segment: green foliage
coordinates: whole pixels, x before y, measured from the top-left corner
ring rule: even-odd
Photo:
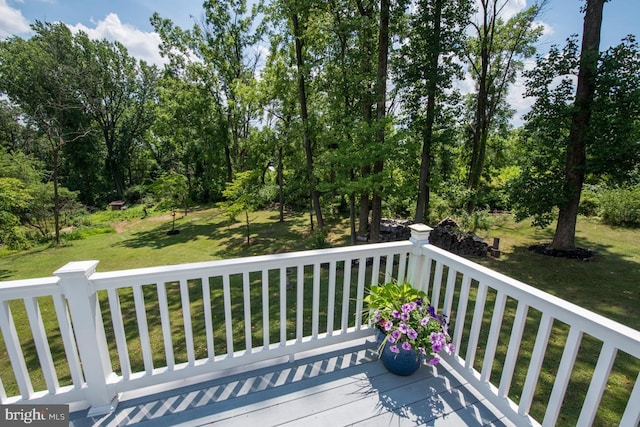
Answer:
[[[599,215],[600,206],[600,202],[599,193],[604,190],[601,186],[595,185],[585,185],[581,194],[581,198],[579,206],[579,214],[589,217],[593,217]]]
[[[536,97],[536,101],[528,115],[522,142],[527,154],[521,158],[522,173],[509,186],[510,202],[519,220],[531,216],[535,225],[545,227],[553,221],[556,210],[566,204],[568,191],[564,181],[569,131],[574,110],[575,85],[579,62],[578,45],[575,38],[569,38],[562,50],[554,46],[546,57],[538,57],[536,67],[525,74],[527,78],[527,95]],[[591,116],[591,124],[588,130],[586,174],[593,184],[606,180],[613,183],[629,182],[640,166],[640,154],[637,141],[640,137],[640,91],[636,85],[640,77],[640,58],[638,44],[632,39],[628,39],[601,55],[597,73],[596,90]]]
[[[382,285],[375,285],[370,288],[368,294],[363,300],[367,304],[366,313],[371,315],[371,310],[379,310],[390,313],[405,303],[414,302],[418,299],[422,299],[425,304],[430,303],[425,292],[416,289],[407,283],[397,283],[394,282]]]
[[[232,182],[228,184],[223,193],[227,200],[224,204],[225,209],[230,218],[234,219],[239,213],[252,211],[256,209],[259,204],[259,195],[261,188],[259,177],[257,174],[250,171],[237,173]]]
[[[158,198],[159,202],[156,208],[162,210],[168,210],[175,211],[181,208],[186,209],[189,201],[188,195],[187,178],[179,173],[171,172],[159,178],[150,186],[149,190]]]
[[[632,227],[640,227],[640,184],[630,188],[618,188],[601,191],[598,196],[600,216],[606,224],[617,226]]]
[[[325,231],[316,229],[312,232],[310,236],[307,240],[306,249],[322,249],[330,247],[329,243],[327,241],[327,234]]]

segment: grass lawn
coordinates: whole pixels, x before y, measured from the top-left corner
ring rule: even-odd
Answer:
[[[202,208],[176,217],[177,235],[168,236],[167,231],[171,229],[171,216],[158,214],[142,218],[142,211],[133,209],[122,212],[102,212],[95,214],[94,221],[113,228],[111,233],[90,235],[83,239],[70,241],[61,248],[40,247],[17,253],[0,252],[0,280],[8,280],[49,276],[68,261],[99,259],[98,271],[104,271],[230,258],[307,249],[313,246],[313,236],[309,235],[307,213],[290,214],[284,223],[279,223],[277,211],[262,211],[251,214],[251,246],[246,245],[246,229],[242,223],[230,225],[223,212],[215,208]],[[492,216],[490,229],[477,233],[489,242],[495,237],[500,238],[501,257],[473,260],[491,268],[636,329],[640,327],[640,230],[619,229],[603,225],[595,220],[580,218],[577,231],[578,245],[599,252],[595,259],[587,262],[546,257],[526,250],[529,245],[552,240],[553,229],[537,230],[524,223],[515,223],[510,215]],[[605,407],[598,415],[599,425],[612,425],[619,418],[631,387],[640,370],[640,361],[622,355],[616,362],[614,374],[605,393]],[[575,423],[578,414],[572,412],[581,405],[601,345],[586,336],[576,370],[570,385],[561,420],[570,424]],[[549,347],[550,357],[548,372],[540,380],[531,412],[538,419],[546,405],[567,334],[566,326],[555,322]],[[19,336],[24,345],[33,347],[23,307],[18,300],[11,306],[17,324],[22,326]],[[348,221],[333,221],[328,237],[330,243],[337,246],[348,244]],[[33,366],[35,387],[42,390],[43,384],[35,351],[30,356],[29,366]],[[525,334],[532,342],[523,342],[520,358],[529,358],[537,330],[533,329]],[[526,372],[516,372],[511,394],[517,402]],[[44,319],[55,323],[50,301],[40,301]],[[176,309],[176,351],[185,334],[180,330],[181,312]],[[8,395],[16,392],[8,373],[0,374]],[[154,348],[162,348],[162,333],[151,331]],[[501,332],[506,338],[497,353],[504,353],[510,329],[505,326]],[[195,301],[202,288],[198,283],[189,283]],[[8,364],[3,343],[0,343],[0,366]],[[142,360],[132,347],[132,364],[138,368]],[[493,372],[500,372],[504,357],[497,356]],[[273,299],[273,319],[277,318],[278,297],[275,291]],[[179,300],[178,287],[168,290],[168,297]],[[154,290],[145,288],[145,300],[152,303]],[[219,286],[212,284],[212,298],[220,298]],[[138,331],[133,317],[127,324],[127,330]],[[539,313],[531,312],[531,323],[535,326]],[[487,305],[490,312],[495,295],[489,295]],[[222,327],[214,339],[223,340],[224,331]],[[509,302],[506,312],[515,311],[515,304]],[[148,312],[151,328],[157,320]],[[123,311],[133,301],[123,301]],[[67,377],[62,367],[62,381]],[[53,349],[63,353],[60,345]],[[55,330],[50,340],[56,340]],[[162,359],[162,349],[157,355]],[[110,323],[107,315],[105,325]]]

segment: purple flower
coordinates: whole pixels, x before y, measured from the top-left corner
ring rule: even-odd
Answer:
[[[396,310],[393,310],[391,314],[393,318],[397,318],[396,319],[400,317],[400,313]]]
[[[404,321],[408,321],[410,317],[410,315],[406,312],[402,312],[400,315],[400,319]]]
[[[393,335],[389,335],[387,339],[388,342],[393,344],[394,343],[396,342],[396,338],[393,337]]]
[[[418,307],[422,307],[423,303],[423,302],[422,298],[417,298],[416,303],[416,304]]]
[[[396,329],[391,333],[391,337],[392,337],[397,341],[401,336],[402,335],[400,331]]]
[[[410,343],[405,341],[405,342],[402,343],[402,348],[407,351],[411,350],[412,348],[411,344]]]
[[[402,334],[406,334],[408,332],[408,328],[406,324],[404,323],[400,323],[398,327],[398,329]]]
[[[450,355],[454,353],[455,349],[455,345],[453,344],[449,344],[445,347],[445,351]]]
[[[436,356],[433,357],[433,358],[428,361],[428,364],[432,366],[437,365],[440,361],[440,359]]]
[[[381,319],[381,315],[379,310],[378,309],[375,313],[373,320],[374,323],[376,323],[380,321]]]
[[[430,336],[430,341],[432,345],[432,351],[436,353],[437,353],[443,350],[447,343],[444,335],[445,334],[432,332]]]
[[[386,321],[384,324],[384,328],[385,332],[386,332],[390,331],[393,327],[393,323],[390,321]]]
[[[419,352],[424,355],[426,355],[426,351],[424,347],[418,347]]]
[[[414,310],[416,309],[417,305],[415,302],[410,302],[412,303],[407,303],[402,305],[402,311],[405,313],[409,313]]]
[[[394,353],[398,353],[400,352],[399,348],[395,345],[393,345],[389,347],[390,351]]]
[[[420,322],[422,326],[426,326],[428,323],[430,319],[429,316],[427,316],[422,319],[421,320]]]
[[[413,329],[408,329],[407,334],[408,338],[411,339],[415,340],[418,336],[418,333]]]
[[[427,310],[430,316],[434,318],[436,318],[437,317],[435,312],[435,308],[431,305],[429,305]]]

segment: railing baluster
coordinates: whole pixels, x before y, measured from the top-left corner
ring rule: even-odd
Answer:
[[[431,273],[433,266],[434,261],[433,259],[429,257],[425,257],[425,264],[424,268],[425,284],[424,291],[428,296],[431,286]]]
[[[27,399],[31,398],[34,392],[28,370],[25,361],[13,318],[8,301],[2,301],[0,308],[0,328],[11,364],[14,368],[15,378],[20,392],[23,398]]]
[[[585,398],[581,412],[576,425],[592,425],[610,374],[617,353],[617,349],[611,342],[604,342],[595,368],[587,394]]]
[[[395,258],[394,254],[388,253],[390,254],[386,254],[385,272],[385,276],[382,284],[385,284],[392,280],[393,280],[393,267]]]
[[[250,280],[249,271],[245,270],[242,275],[243,302],[244,308],[244,315],[245,337],[245,348],[248,353],[252,353],[252,346],[253,348],[252,339],[251,317]]]
[[[439,303],[439,296],[441,287],[443,272],[443,263],[438,261],[436,264],[436,268],[433,282],[432,287],[432,291],[430,299],[431,304],[437,312]]]
[[[231,307],[230,282],[229,274],[223,274],[223,298],[224,304],[225,324],[227,351],[228,356],[232,357],[234,352],[233,335],[232,323],[233,323]],[[263,281],[266,274],[266,271],[263,271]],[[266,282],[268,287],[268,276]],[[267,346],[268,344],[268,337],[267,339]],[[268,323],[267,326],[268,329]]]
[[[286,332],[287,330],[287,304],[286,267],[280,267],[280,281],[279,285],[280,293],[280,345],[285,347],[287,340]]]
[[[506,304],[506,294],[499,291],[497,294],[487,343],[485,352],[481,374],[481,381],[484,383],[488,383],[490,378],[496,351]]]
[[[0,377],[0,404],[6,404],[7,398],[8,398],[5,390],[4,385]]]
[[[342,333],[346,333],[348,327],[349,317],[349,309],[352,267],[353,262],[351,258],[344,261],[343,282],[342,308],[341,329]]]
[[[463,333],[467,310],[469,295],[470,291],[471,277],[468,275],[464,275],[462,281],[455,324],[455,330],[453,336],[453,343],[455,347],[455,354],[458,355],[461,344],[461,341]]]
[[[263,269],[261,277],[262,285],[262,306],[263,334],[263,345],[265,349],[268,349],[270,344],[270,329],[269,306],[269,284],[268,271]],[[231,321],[230,314],[230,308],[229,310],[229,317],[226,321],[227,327],[227,340],[229,340],[230,328]],[[225,301],[225,307],[227,306],[226,299]],[[228,277],[225,275],[226,278],[228,283]],[[225,294],[226,297],[226,291]]]
[[[41,313],[37,298],[23,298],[32,333],[32,334],[41,368],[49,393],[55,394],[59,388],[59,384],[51,355],[50,347],[48,343]]]
[[[214,336],[212,315],[210,283],[208,277],[201,277],[202,282],[203,308],[205,320],[205,327],[207,343],[207,356],[209,361],[213,361],[215,357]]]
[[[545,354],[554,319],[548,312],[543,312],[535,342],[527,374],[523,388],[521,399],[518,408],[519,415],[528,415],[535,391]]]
[[[406,265],[407,263],[407,254],[406,252],[402,252],[399,256],[399,260],[398,273],[397,279],[398,283],[403,283],[407,281]]]
[[[312,302],[312,337],[314,340],[318,338],[319,330],[319,313],[320,291],[320,263],[314,263],[313,266],[313,279]]]
[[[195,354],[192,323],[190,304],[191,305],[189,293],[188,283],[186,279],[180,279],[180,288],[181,302],[185,335],[185,342],[187,354],[187,359],[189,364],[192,365],[195,363]]]
[[[549,402],[542,425],[551,427],[556,425],[560,410],[573,369],[583,335],[583,332],[576,327],[571,327],[566,341],[551,394],[549,398]]]
[[[355,324],[356,330],[361,329],[362,325],[362,320],[363,303],[365,283],[366,263],[366,258],[362,256],[359,260],[358,271],[358,277],[356,299],[355,320]]]
[[[156,284],[156,290],[158,297],[158,301],[163,337],[164,349],[167,366],[169,370],[175,370],[175,361],[173,344],[168,305],[166,287],[164,282],[161,281]]]
[[[637,403],[640,402],[640,372],[639,372],[635,382],[634,386],[627,402],[626,408],[620,423],[620,427],[637,427],[640,423],[640,405]]]
[[[336,261],[330,261],[329,276],[328,299],[327,322],[327,335],[332,337],[334,329],[335,302],[336,280]],[[379,266],[379,258],[377,258],[378,264]]]
[[[450,267],[448,274],[446,286],[445,291],[445,297],[443,306],[442,313],[448,316],[450,316],[452,308],[453,300],[455,289],[455,285],[457,277],[457,271]]]
[[[498,396],[502,398],[507,398],[515,369],[519,349],[524,331],[529,306],[521,301],[519,300],[509,342],[506,356],[503,368],[499,387]]]
[[[141,285],[133,286],[133,291],[136,315],[137,324],[139,332],[140,342],[144,365],[145,367],[145,372],[150,376],[153,372],[153,361],[152,357],[146,312],[144,298]]]
[[[484,282],[480,282],[478,288],[470,334],[467,352],[465,359],[465,369],[473,369],[474,361],[479,340],[479,336],[481,330],[484,311],[487,292],[487,286]]]
[[[300,263],[297,268],[297,281],[296,285],[297,289],[297,298],[296,305],[297,309],[296,316],[296,341],[301,342],[303,337],[304,321],[304,316],[303,318],[304,310],[304,266]]]
[[[81,388],[84,381],[74,334],[69,314],[64,296],[60,294],[52,296],[54,304],[61,336],[73,384],[75,388]]]
[[[130,380],[132,372],[123,320],[121,306],[119,296],[117,289],[112,288],[107,291],[111,316],[116,344],[122,375],[125,380]]]
[[[380,266],[381,256],[374,256],[373,259],[372,271],[370,287],[379,284],[380,282],[379,275],[380,277]]]

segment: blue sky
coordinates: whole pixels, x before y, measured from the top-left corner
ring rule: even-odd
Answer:
[[[164,60],[158,55],[157,46],[160,40],[149,23],[149,18],[155,11],[184,28],[191,27],[195,19],[202,16],[202,0],[0,0],[0,40],[12,35],[29,37],[29,24],[37,21],[64,22],[73,29],[80,29],[88,33],[91,38],[117,40],[126,46],[131,54],[148,62],[161,64]],[[552,44],[562,45],[570,34],[581,34],[583,16],[580,11],[583,0],[549,0],[539,20],[545,27],[545,34],[538,43],[538,53],[545,53]],[[603,49],[616,44],[627,34],[633,34],[640,39],[640,0],[612,0],[605,4],[601,45]],[[509,101],[517,111],[515,123],[531,104],[532,100],[522,98],[524,87],[519,81],[511,90]],[[510,0],[509,9],[514,12],[524,8],[532,0]]]

